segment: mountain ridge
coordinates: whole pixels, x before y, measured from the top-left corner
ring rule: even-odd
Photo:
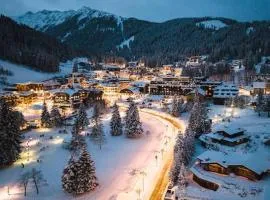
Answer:
[[[183,56],[200,55],[208,54],[210,60],[215,61],[226,58],[225,59],[239,58],[248,59],[252,57],[253,62],[257,62],[259,56],[270,55],[270,21],[241,22],[231,19],[219,17],[183,18],[174,19],[163,22],[153,22],[131,18],[125,18],[109,13],[92,9],[87,7],[84,7],[75,11],[54,11],[58,13],[50,15],[53,11],[45,11],[50,13],[42,17],[46,19],[43,26],[39,26],[40,21],[33,19],[38,17],[41,11],[31,15],[33,20],[27,20],[26,16],[17,17],[18,22],[23,23],[52,36],[66,44],[70,45],[76,49],[83,49],[87,51],[92,55],[99,57],[110,56],[121,56],[127,59],[138,58],[143,58],[150,62],[151,66],[176,61]],[[63,17],[54,17],[60,12]],[[74,12],[67,14],[64,12]]]

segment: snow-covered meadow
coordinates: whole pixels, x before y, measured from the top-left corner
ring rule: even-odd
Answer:
[[[159,173],[162,169],[163,165],[167,160],[171,154],[173,143],[173,133],[177,131],[170,123],[163,119],[145,112],[140,112],[141,119],[143,123],[144,132],[149,131],[150,133],[138,139],[129,139],[124,136],[120,136],[114,137],[109,134],[109,127],[110,115],[105,115],[103,118],[104,127],[106,135],[106,142],[101,149],[86,137],[88,151],[95,163],[97,175],[100,185],[94,192],[87,193],[77,198],[80,199],[97,199],[101,200],[114,199],[137,199],[139,195],[146,199],[150,196]],[[58,133],[59,129],[36,129],[25,134],[23,146],[29,145],[29,150],[24,149],[21,159],[17,161],[14,165],[8,168],[0,170],[0,191],[1,199],[70,199],[74,196],[64,193],[61,186],[61,177],[64,167],[67,163],[70,156],[70,152],[63,148],[63,143],[70,140],[71,135]],[[35,193],[34,186],[30,184],[27,191],[27,198],[23,197],[23,187],[19,185],[20,174],[34,167],[41,170],[48,184],[41,187],[39,196]],[[24,168],[21,164],[24,163]]]

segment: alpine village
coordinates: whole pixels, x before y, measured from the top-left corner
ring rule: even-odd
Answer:
[[[270,200],[270,21],[266,20],[243,21],[222,17],[192,17],[178,18],[156,22],[129,17],[124,17],[84,6],[78,9],[29,11],[21,15],[0,15],[0,200],[67,200],[71,199],[104,200],[262,200]]]

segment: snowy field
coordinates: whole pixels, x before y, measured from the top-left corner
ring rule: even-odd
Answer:
[[[110,115],[105,115],[103,119],[107,141],[104,145],[101,150],[87,138],[86,139],[89,152],[95,162],[96,170],[100,185],[95,191],[78,197],[78,199],[91,199],[106,200],[110,199],[131,200],[140,197],[144,199],[148,199],[155,184],[158,174],[172,149],[173,143],[170,139],[175,129],[171,124],[161,118],[142,112],[140,114],[143,125],[145,131],[150,131],[150,133],[139,139],[129,139],[124,136],[114,137],[110,136],[109,131],[109,127]],[[63,148],[63,141],[70,141],[70,134],[62,134],[58,133],[58,129],[36,129],[25,134],[26,139],[22,145],[26,146],[28,140],[30,148],[29,151],[24,150],[21,156],[23,157],[15,163],[12,167],[0,170],[0,193],[1,199],[24,199],[23,192],[23,187],[18,184],[19,175],[33,167],[42,170],[44,177],[47,181],[47,184],[41,187],[39,196],[35,192],[34,187],[31,183],[28,188],[28,193],[26,199],[72,199],[72,196],[63,192],[61,185],[61,177],[64,167],[67,163],[70,155],[69,151]],[[24,163],[25,167],[23,169],[21,163]],[[42,161],[39,164],[37,158]],[[40,137],[43,133],[45,137]],[[51,135],[54,138],[50,139]]]
[[[221,120],[225,118],[228,119],[231,114],[231,108],[226,108],[223,106],[214,106],[216,105],[210,107],[209,117],[213,119],[213,130],[226,127],[235,128],[243,128],[246,130],[246,134],[250,136],[250,142],[246,144],[242,144],[235,147],[228,147],[216,144],[219,151],[226,153],[237,153],[243,156],[249,153],[256,153],[259,155],[263,155],[268,154],[268,158],[270,159],[270,150],[268,145],[268,147],[263,144],[263,139],[266,137],[270,137],[270,119],[266,116],[258,117],[258,114],[254,112],[254,110],[250,108],[242,109],[235,108],[234,114],[232,118],[230,116],[230,122]],[[190,198],[209,199],[216,199],[248,200],[246,199],[266,200],[270,199],[269,193],[270,185],[270,177],[268,176],[259,181],[254,182],[238,176],[221,176],[214,173],[203,171],[200,171],[209,179],[214,179],[216,183],[223,185],[215,192],[201,187],[192,181],[190,183],[187,189],[187,193]],[[199,141],[196,146],[197,151],[196,156],[207,150],[202,147]],[[257,164],[260,165],[261,159],[258,158]]]
[[[205,28],[218,30],[227,26],[225,23],[219,20],[208,20],[198,23],[195,24],[198,26],[199,26],[203,25]]]
[[[60,70],[62,70],[58,73],[45,73],[37,71],[35,71],[26,66],[16,64],[2,60],[0,60],[0,66],[3,66],[4,69],[7,69],[13,73],[13,76],[7,76],[8,80],[6,80],[10,83],[19,83],[31,81],[35,82],[36,81],[41,81],[49,79],[57,76],[61,76],[69,74],[72,72],[73,61],[68,61],[65,63],[60,63]]]

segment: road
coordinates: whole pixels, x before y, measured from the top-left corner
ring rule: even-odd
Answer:
[[[165,162],[161,172],[159,175],[158,180],[155,185],[154,189],[150,197],[150,200],[161,200],[167,186],[169,182],[169,175],[170,169],[172,165],[173,161],[173,147],[171,147],[169,152],[169,156],[167,156],[167,158],[166,162]],[[183,124],[178,121],[177,121],[171,117],[161,114],[155,113],[157,114],[153,113],[151,114],[159,117],[169,122],[174,128],[183,132],[184,128]],[[143,110],[140,111],[144,112]]]

